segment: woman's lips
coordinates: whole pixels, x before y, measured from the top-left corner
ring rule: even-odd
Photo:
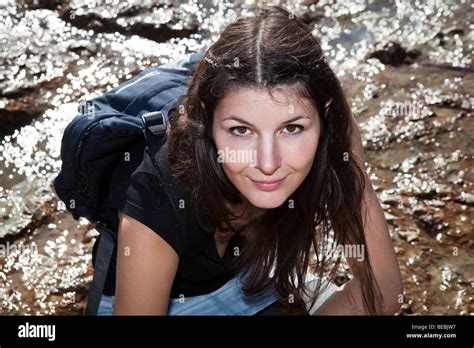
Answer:
[[[277,189],[283,182],[286,178],[287,177],[274,181],[256,181],[252,179],[251,180],[256,186],[259,189],[263,191],[272,191]]]

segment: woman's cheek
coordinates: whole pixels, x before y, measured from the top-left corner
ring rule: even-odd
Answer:
[[[280,143],[280,149],[283,161],[287,165],[292,168],[296,170],[302,170],[312,165],[313,160],[316,152],[319,138],[317,133],[313,134],[308,132],[297,139],[286,139]]]
[[[247,165],[242,163],[238,163],[224,162],[222,164],[224,171],[228,176],[232,176],[237,175],[243,171]]]
[[[254,166],[256,163],[257,153],[253,139],[240,139],[227,134],[220,137],[220,139],[216,139],[216,145],[218,153],[218,162],[225,164],[228,171],[235,173],[240,172],[249,166]]]

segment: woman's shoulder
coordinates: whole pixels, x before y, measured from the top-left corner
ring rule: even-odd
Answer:
[[[156,160],[152,154],[149,147],[145,146],[143,153],[143,157],[142,157],[141,161],[132,174],[132,176],[138,176],[154,178],[158,181],[160,178],[159,173],[154,162]]]
[[[169,167],[169,163],[167,154],[168,148],[167,144],[165,143],[156,151],[152,151],[149,146],[145,146],[141,162],[136,169],[132,175],[140,175],[147,176],[158,182],[165,183],[175,186],[176,190],[178,188],[174,183],[171,178],[171,172]]]
[[[163,164],[157,167],[156,160],[147,146],[143,153],[143,158],[139,164],[129,177],[129,183],[124,191],[125,195],[122,211],[127,215],[132,217],[141,222],[163,237],[175,248],[181,249],[183,235],[180,226],[183,217],[182,213],[175,208],[176,202],[171,196],[175,191],[174,187],[167,186],[162,174]]]
[[[147,145],[143,153],[143,157],[140,163],[130,176],[130,185],[127,191],[127,198],[133,200],[134,196],[140,195],[143,206],[149,203],[151,207],[158,205],[162,210],[164,205],[169,208],[176,203],[170,195],[180,190],[173,184],[169,177],[168,163],[163,155],[166,149],[165,144],[157,153],[153,153]]]

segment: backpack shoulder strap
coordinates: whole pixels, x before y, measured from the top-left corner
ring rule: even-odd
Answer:
[[[169,128],[169,123],[167,115],[161,111],[156,111],[144,114],[141,116],[143,123],[143,133],[146,140],[148,146],[151,151],[151,154],[156,154],[160,149],[163,145],[165,140],[165,135]]]
[[[173,210],[180,227],[182,233],[185,233],[185,222],[183,210],[179,209],[179,201],[184,198],[183,191],[173,181],[171,173],[169,167],[169,163],[167,157],[167,143],[160,148],[160,149],[155,155],[151,156],[154,165],[157,169],[164,189],[172,205]]]
[[[185,223],[182,214],[178,211],[179,203],[179,199],[183,198],[182,191],[173,183],[171,174],[169,170],[169,164],[167,158],[167,152],[168,148],[165,142],[165,134],[169,129],[169,123],[166,114],[160,111],[156,111],[142,115],[142,119],[144,124],[143,131],[147,144],[147,149],[144,151],[149,151],[149,154],[154,166],[159,174],[160,180],[171,203],[176,217],[183,233],[185,229]]]

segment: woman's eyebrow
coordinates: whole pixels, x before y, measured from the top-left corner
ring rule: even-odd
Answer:
[[[228,117],[223,119],[222,122],[228,120],[233,120],[250,126],[255,127],[252,124],[238,117],[232,115]],[[288,120],[284,121],[281,125],[285,125],[296,121],[302,119],[311,119],[311,117],[307,116],[300,115]]]

